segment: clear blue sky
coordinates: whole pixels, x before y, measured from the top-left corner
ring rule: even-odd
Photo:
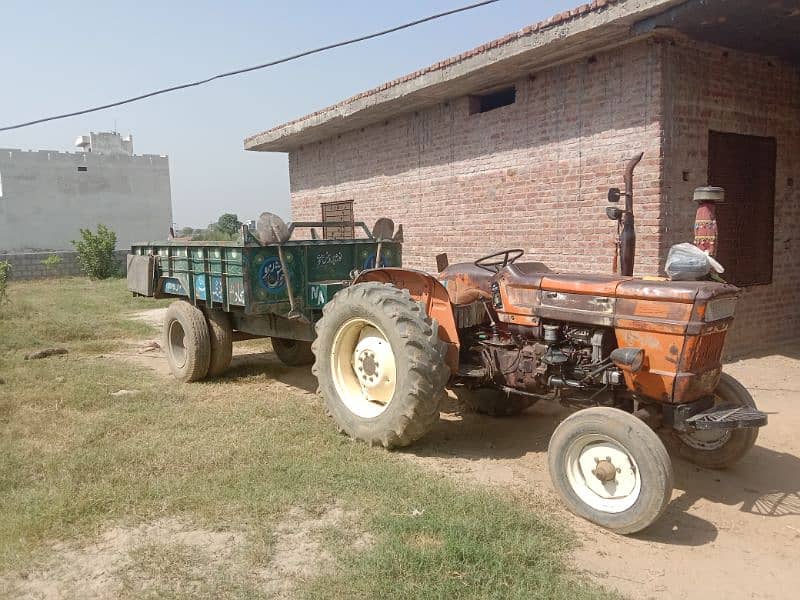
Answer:
[[[77,3],[60,0],[2,0],[0,47],[0,122],[5,125],[100,104],[161,87],[279,58],[303,50],[354,37],[469,3],[465,0],[407,0],[400,2],[295,0],[281,1],[140,0],[133,2],[86,0]],[[342,49],[111,110],[0,134],[0,148],[71,150],[76,135],[113,129],[134,135],[134,152],[170,155],[174,220],[181,226],[208,224],[224,212],[236,212],[241,219],[254,218],[265,209],[289,217],[288,169],[286,155],[244,152],[244,137],[308,113],[352,95],[580,4],[582,0],[503,0],[498,3]]]

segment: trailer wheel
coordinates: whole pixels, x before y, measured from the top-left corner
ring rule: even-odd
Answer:
[[[428,316],[422,305],[412,299],[408,291],[385,283],[366,282],[343,289],[324,307],[322,319],[316,324],[317,338],[312,346],[316,359],[313,369],[326,402],[328,412],[342,431],[371,445],[379,445],[389,448],[406,446],[423,436],[439,418],[439,405],[449,373],[445,360],[445,346],[438,336],[438,324]]]
[[[728,468],[743,458],[753,447],[758,436],[759,428],[742,428],[731,430],[716,430],[688,432],[676,432],[676,436],[680,443],[680,454],[693,463],[706,468],[719,469]],[[732,376],[722,373],[719,383],[714,392],[715,402],[756,408],[755,402],[748,390]]]
[[[210,359],[208,371],[208,377],[215,377],[224,373],[230,365],[232,359],[233,337],[233,330],[229,314],[220,309],[208,309],[203,310],[207,322],[210,338]]]
[[[311,342],[284,338],[272,337],[271,341],[274,352],[283,363],[288,366],[302,366],[310,364],[314,362],[314,356],[311,347]]]
[[[510,417],[519,415],[536,402],[535,398],[505,392],[496,388],[481,387],[473,390],[465,388],[454,390],[457,397],[473,410],[478,413],[494,417]]]
[[[170,370],[177,379],[186,382],[197,381],[205,377],[209,368],[211,349],[209,329],[202,311],[186,301],[176,301],[169,306],[166,313],[164,325],[164,345]]]
[[[659,518],[670,500],[673,486],[673,470],[667,450],[659,438],[644,422],[622,410],[606,407],[598,407],[580,410],[563,421],[554,432],[548,447],[548,465],[553,484],[570,511],[601,526],[621,534],[629,534],[643,530]]]

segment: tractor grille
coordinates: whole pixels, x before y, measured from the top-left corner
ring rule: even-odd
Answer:
[[[686,370],[695,373],[704,371],[709,367],[714,366],[719,364],[726,335],[726,330],[705,335],[699,337],[691,352]]]

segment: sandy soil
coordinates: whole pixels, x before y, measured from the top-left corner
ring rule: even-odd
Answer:
[[[661,520],[645,532],[627,537],[612,534],[573,516],[563,508],[550,483],[546,463],[546,450],[551,433],[567,412],[557,407],[540,403],[521,416],[509,419],[496,419],[462,411],[454,400],[445,405],[440,422],[423,440],[399,455],[429,469],[466,481],[489,485],[504,490],[512,497],[569,522],[583,544],[573,554],[574,566],[592,578],[633,598],[753,598],[774,599],[796,597],[800,584],[800,413],[800,353],[794,348],[782,353],[728,364],[725,370],[739,379],[753,394],[759,407],[770,414],[770,424],[761,430],[755,449],[737,466],[725,472],[699,469],[675,455],[675,489],[672,501]],[[133,349],[127,356],[165,374],[165,361],[161,352],[139,354]],[[296,369],[284,383],[312,391],[317,387],[309,369]],[[238,352],[233,365],[266,366],[277,360],[269,353],[246,356]]]

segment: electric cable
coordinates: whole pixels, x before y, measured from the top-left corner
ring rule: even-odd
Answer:
[[[499,0],[486,0],[435,14],[377,32],[320,47],[258,65],[243,68],[215,75],[204,79],[160,89],[118,101],[98,106],[43,118],[8,126],[0,127],[0,132],[18,129],[34,125],[100,111],[119,106],[136,102],[156,96],[180,90],[203,85],[213,81],[262,69],[293,61],[304,57],[383,36],[451,15],[471,10],[501,1]]]

